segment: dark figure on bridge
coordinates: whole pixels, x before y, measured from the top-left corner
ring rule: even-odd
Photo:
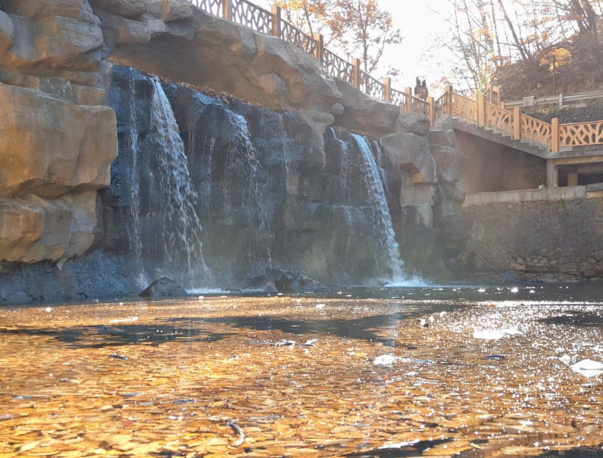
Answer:
[[[420,78],[416,78],[416,85],[414,91],[415,98],[416,97],[425,100],[427,99],[429,95],[429,91],[426,84],[426,80],[423,80],[423,82],[421,82]]]

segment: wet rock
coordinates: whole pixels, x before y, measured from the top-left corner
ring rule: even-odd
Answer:
[[[188,296],[187,291],[182,288],[178,283],[166,277],[164,277],[154,282],[146,289],[140,293],[140,297],[155,298],[184,297]]]
[[[286,294],[305,293],[328,292],[328,287],[300,273],[276,267],[274,268],[267,268],[267,276],[272,279],[277,290],[280,292]]]
[[[278,291],[275,286],[273,281],[266,275],[262,275],[251,278],[246,287],[247,290],[260,291],[267,293],[277,293]]]

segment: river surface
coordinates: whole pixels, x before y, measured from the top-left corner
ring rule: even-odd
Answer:
[[[603,435],[603,347],[603,286],[545,286],[528,287],[416,288],[342,291],[327,297],[208,296],[177,300],[0,307],[0,457],[25,456],[299,457],[330,456],[373,457],[446,456],[477,457],[528,456],[602,457]]]

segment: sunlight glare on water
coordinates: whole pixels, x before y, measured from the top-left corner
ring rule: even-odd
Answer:
[[[50,307],[5,307],[0,309],[1,352],[0,357],[0,456],[353,456],[464,456],[468,457],[535,456],[572,450],[601,451],[603,436],[600,410],[603,400],[603,314],[596,292],[566,290],[551,286],[543,289],[498,287],[412,288],[339,291],[331,296],[287,297],[194,296],[185,300],[91,304],[57,304]]]

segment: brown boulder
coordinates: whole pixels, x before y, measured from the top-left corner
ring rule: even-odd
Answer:
[[[62,101],[36,90],[0,85],[0,197],[18,197],[33,193],[48,196],[56,196],[64,194],[76,187],[94,191],[108,185],[110,181],[110,165],[117,155],[116,115],[111,108],[79,106]]]
[[[48,65],[55,69],[88,70],[97,70],[101,59],[101,52],[103,44],[103,37],[98,18],[94,16],[94,22],[69,17],[53,16],[46,17],[34,22],[22,16],[16,15],[9,15],[14,25],[13,45],[4,55],[0,52],[0,63],[27,72],[36,66],[44,64]]]
[[[96,210],[97,192],[93,192],[73,193],[58,198],[46,199],[33,195],[15,199],[0,199],[0,261],[34,263],[45,261],[58,261],[87,254],[97,237],[98,225]]]
[[[404,113],[399,115],[396,121],[396,129],[400,132],[404,132],[421,136],[426,136],[430,130],[430,122],[428,117],[422,114],[410,113]]]
[[[400,108],[396,105],[372,98],[365,94],[349,83],[337,79],[337,86],[343,97],[340,103],[344,106],[344,112],[338,119],[338,124],[350,130],[358,130],[366,132],[376,136],[391,134],[396,132],[396,121],[400,114]]]
[[[110,32],[116,44],[129,44],[148,43],[151,39],[151,28],[147,23],[123,18],[119,16],[109,13],[100,9],[95,9],[95,13],[100,18],[103,30]]]
[[[161,0],[153,2],[149,2],[144,0],[89,0],[92,6],[101,8],[111,13],[125,17],[138,17],[148,12],[150,3],[161,3]]]
[[[2,229],[0,235],[0,261],[34,263],[46,260],[59,260],[64,254],[70,240],[71,213],[68,208],[31,195],[28,200],[20,199],[0,199],[0,225]]]
[[[10,14],[20,15],[33,20],[51,16],[60,16],[81,19],[90,22],[95,21],[90,5],[87,0],[3,0],[2,3],[5,11]]]

